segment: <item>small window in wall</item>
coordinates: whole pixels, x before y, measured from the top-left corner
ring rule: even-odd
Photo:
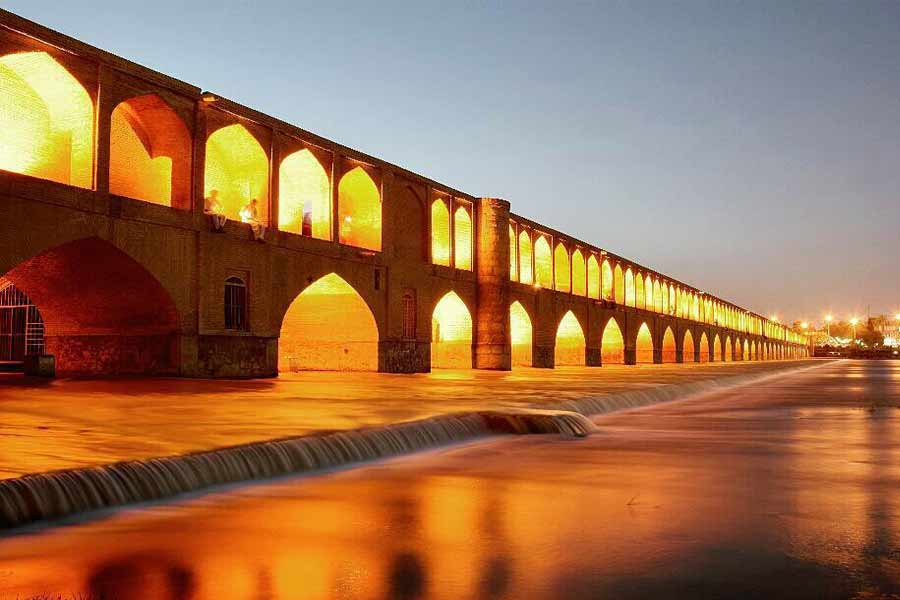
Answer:
[[[405,339],[416,339],[417,315],[416,299],[414,291],[410,290],[404,293],[402,301],[402,337]]]
[[[225,328],[229,330],[248,330],[247,307],[247,287],[245,281],[238,277],[230,277],[225,281],[224,299],[225,321]]]

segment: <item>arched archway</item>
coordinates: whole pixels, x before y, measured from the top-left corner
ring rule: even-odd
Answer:
[[[508,227],[510,262],[510,270],[509,275],[511,281],[517,281],[518,277],[518,240],[514,229],[511,223]]]
[[[744,359],[743,354],[743,346],[740,338],[735,336],[734,343],[734,361],[741,361]]]
[[[431,365],[433,369],[448,368],[472,368],[472,321],[471,314],[467,306],[455,292],[450,291],[441,298],[434,308],[432,319]]]
[[[671,327],[667,327],[663,336],[662,345],[662,363],[673,363],[677,362],[677,346],[674,334]]]
[[[378,328],[374,317],[368,305],[352,286],[339,276],[332,273],[321,278],[306,288],[295,298],[286,311],[282,321],[278,346],[278,368],[280,372],[309,370],[373,371],[378,369]]]
[[[703,332],[700,339],[699,354],[699,363],[706,363],[710,361],[709,338],[708,340],[707,333]]]
[[[654,350],[653,339],[649,327],[646,323],[642,323],[639,329],[636,337],[635,352],[635,359],[637,364],[652,364],[654,361]]]
[[[723,359],[723,349],[721,340],[719,334],[716,334],[714,339],[713,348],[713,358],[714,362],[721,362]]]
[[[635,286],[634,273],[630,267],[625,271],[624,278],[624,302],[626,306],[635,307],[635,300],[636,296],[635,291]]]
[[[586,344],[583,329],[572,311],[568,311],[562,318],[558,327],[555,342],[555,358],[554,365],[559,366],[585,366],[585,348]]]
[[[587,296],[587,276],[585,259],[581,251],[577,248],[572,255],[572,293],[576,295],[583,296]]]
[[[268,223],[268,156],[256,138],[242,124],[234,124],[219,129],[212,133],[207,140],[204,184],[205,198],[215,198],[216,211],[235,221],[241,221],[241,210],[254,198],[258,200],[259,222]]]
[[[625,304],[626,296],[625,283],[623,271],[620,265],[617,263],[613,273],[614,277],[614,286],[615,302],[618,304]]]
[[[635,276],[635,304],[636,308],[645,309],[646,307],[644,287],[644,280],[642,275],[639,271]]]
[[[726,336],[725,340],[724,353],[724,362],[731,362],[733,359],[733,352],[732,341],[730,336]]]
[[[280,230],[324,240],[332,240],[332,195],[329,177],[318,158],[308,149],[304,148],[289,155],[283,159],[279,168],[278,209],[278,226]]]
[[[693,336],[690,330],[686,330],[684,335],[683,344],[683,362],[695,362],[695,346]],[[707,358],[708,360],[708,353]]]
[[[602,299],[610,301],[614,299],[614,295],[613,291],[614,283],[613,270],[608,260],[603,260],[602,265],[601,279],[602,291]]]
[[[524,284],[530,285],[534,282],[533,273],[533,249],[531,239],[528,231],[523,230],[519,235],[518,243],[519,251],[519,281]]]
[[[178,373],[179,315],[172,297],[157,279],[136,260],[109,242],[93,237],[69,242],[47,250],[15,266],[3,277],[29,297],[43,317],[46,353],[55,355],[57,375],[116,375],[120,374],[169,375]]]
[[[339,239],[340,243],[360,248],[376,251],[381,251],[382,214],[381,197],[377,186],[365,169],[358,166],[344,174],[338,185],[338,199]]]
[[[540,235],[534,243],[534,258],[535,282],[542,287],[549,289],[553,289],[553,260],[550,246],[545,235]]]
[[[454,266],[458,269],[471,271],[473,267],[473,236],[472,219],[467,206],[458,206],[454,212]]]
[[[438,198],[431,204],[431,245],[432,263],[444,266],[450,266],[451,247],[450,236],[450,215],[446,200],[442,198]]]
[[[556,245],[554,252],[554,288],[560,292],[570,292],[570,267],[568,251],[561,242]]]
[[[748,340],[745,338],[743,343],[742,360],[748,361],[752,359],[750,355],[749,344]]]
[[[511,304],[510,311],[510,331],[512,362],[512,366],[533,366],[533,329],[530,317],[522,305],[517,300]]]
[[[109,188],[111,193],[162,205],[185,209],[190,209],[191,161],[192,144],[190,133],[182,120],[168,104],[155,94],[149,94],[124,101],[116,107],[111,116],[110,143]]]
[[[589,298],[599,299],[600,297],[601,280],[600,275],[600,266],[595,255],[591,254],[588,259],[587,270],[587,277],[588,279],[587,290]]]
[[[93,184],[93,159],[94,105],[87,91],[71,73],[46,52],[18,52],[0,57],[0,169],[89,189]]]
[[[625,364],[624,342],[624,338],[616,319],[610,317],[603,331],[601,342],[601,364]]]

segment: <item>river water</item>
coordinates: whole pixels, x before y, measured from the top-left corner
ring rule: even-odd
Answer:
[[[21,598],[46,593],[113,599],[406,599],[781,598],[895,598],[900,592],[900,363],[843,361],[706,396],[596,418],[599,432],[583,440],[563,440],[555,436],[527,436],[456,447],[331,474],[242,486],[169,504],[144,506],[64,527],[33,529],[0,540],[0,597]]]

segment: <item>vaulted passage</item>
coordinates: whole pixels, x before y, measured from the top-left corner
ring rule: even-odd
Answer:
[[[0,369],[4,370],[21,366],[27,355],[41,355],[44,351],[44,323],[39,311],[27,295],[17,288],[9,281],[0,276]]]
[[[610,318],[607,323],[602,334],[601,345],[601,365],[614,364],[624,364],[625,360],[624,345],[624,339],[620,328],[615,319]]]
[[[709,340],[705,332],[701,336],[700,342],[699,353],[699,362],[706,363],[710,361]]]
[[[432,203],[431,210],[431,251],[433,264],[446,266],[450,266],[451,247],[450,238],[450,220],[449,211],[445,199],[437,199]]]
[[[695,346],[692,333],[689,330],[685,332],[683,344],[683,362],[695,362]],[[708,360],[708,353],[707,358]]]
[[[55,247],[17,265],[3,277],[29,298],[41,314],[44,325],[45,353],[55,355],[57,375],[177,374],[179,318],[173,300],[159,282],[139,263],[111,244],[97,238],[87,238]]]
[[[69,72],[46,52],[23,52],[0,56],[0,169],[80,187],[91,188],[93,184],[93,150],[94,108],[90,97],[85,89]]]
[[[473,235],[472,220],[467,207],[459,206],[454,213],[454,266],[458,269],[471,271],[473,267],[472,256],[473,258]]]
[[[714,339],[713,350],[713,360],[716,362],[722,362],[723,356],[722,343],[718,334],[716,334]]]
[[[172,108],[158,96],[151,94],[120,102],[111,115],[110,162],[109,184],[111,193],[166,206],[170,206],[186,210],[190,208],[190,193],[191,137],[185,125]]]
[[[321,163],[309,149],[303,149],[289,155],[282,160],[279,170],[278,209],[278,226],[280,230],[324,240],[332,240],[331,191],[329,177]]]
[[[533,341],[533,329],[530,317],[527,312],[518,301],[512,303],[510,310],[510,331],[512,358],[512,366],[533,366],[533,361],[532,349]]]
[[[585,337],[581,326],[574,314],[570,310],[562,318],[558,327],[555,344],[555,356],[554,361],[556,366],[585,366]]]
[[[664,334],[662,344],[662,363],[675,363],[677,360],[677,346],[675,338],[671,328],[667,327]]]
[[[553,289],[553,261],[550,246],[545,236],[541,236],[535,241],[534,248],[534,256],[535,282],[542,287],[549,289]]]
[[[519,282],[529,285],[533,283],[533,249],[530,237],[528,231],[522,231],[519,235],[518,250],[519,248]]]
[[[258,219],[265,224],[268,220],[268,156],[256,138],[242,125],[234,124],[217,130],[207,139],[204,187],[204,193],[208,210],[224,215],[232,220],[241,221],[241,210],[253,199],[257,199]]]
[[[283,318],[278,345],[278,371],[325,370],[360,371],[375,371],[378,366],[378,329],[373,315],[363,298],[344,279],[333,273],[321,278],[303,290],[290,305]]]
[[[465,304],[456,293],[451,291],[446,294],[436,305],[433,314],[432,323],[431,368],[472,368],[472,319],[469,311]]]
[[[378,188],[367,172],[361,167],[356,167],[343,176],[338,187],[338,214],[340,221],[340,243],[375,251],[381,251],[382,210],[380,194]]]
[[[724,362],[731,362],[733,359],[733,351],[732,342],[730,336],[727,336],[725,340],[724,353]]]
[[[652,336],[648,325],[643,322],[637,334],[636,341],[636,364],[652,364],[654,361],[654,349]]]

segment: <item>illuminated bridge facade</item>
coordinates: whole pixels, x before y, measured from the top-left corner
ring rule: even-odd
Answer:
[[[107,53],[0,10],[0,288],[10,289],[40,325],[28,346],[55,357],[58,374],[163,374],[193,376],[275,376],[279,370],[346,369],[417,372],[443,367],[506,369],[522,366],[586,365],[786,359],[805,356],[804,340],[781,325],[633,261],[511,213],[506,201],[469,195]],[[13,357],[28,353],[24,346],[7,352]],[[25,332],[8,342],[26,344]]]

